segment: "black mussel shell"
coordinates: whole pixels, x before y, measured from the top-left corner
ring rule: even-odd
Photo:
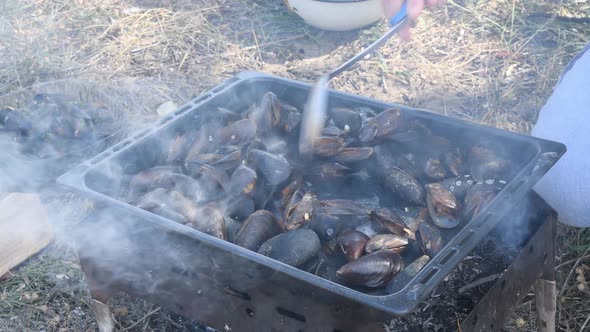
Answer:
[[[427,197],[427,205],[431,219],[435,225],[441,228],[450,229],[459,225],[461,221],[460,217],[461,213],[461,207],[460,203],[454,195],[449,190],[439,183],[435,183],[426,185]]]
[[[336,107],[329,110],[328,114],[330,117],[338,127],[345,131],[353,134],[357,133],[360,129],[362,125],[362,118],[360,113],[356,111],[347,108],[341,107]]]
[[[424,172],[430,179],[435,180],[442,180],[446,178],[447,176],[447,172],[443,164],[439,158],[428,158],[425,163],[424,168]]]
[[[186,224],[188,221],[183,215],[172,210],[161,206],[159,206],[152,209],[151,208],[151,212],[160,216],[176,222],[182,224]]]
[[[357,162],[368,159],[372,156],[373,152],[373,148],[369,147],[352,147],[350,148],[344,148],[339,152],[335,155],[334,155],[332,159],[337,162],[347,163],[352,162]]]
[[[339,199],[333,199],[331,200],[323,200],[319,201],[319,210],[326,214],[333,215],[349,215],[368,216],[371,210],[367,206],[363,204],[353,200]]]
[[[318,214],[314,214],[311,220],[308,225],[309,228],[316,232],[316,233],[322,242],[327,242],[338,237],[345,227],[345,225],[341,222],[337,216],[326,214],[320,213]]]
[[[415,238],[414,232],[409,228],[401,217],[390,208],[379,208],[381,209],[374,210],[370,212],[370,218],[376,222],[388,231],[392,233],[400,236],[404,236],[410,238]]]
[[[320,247],[320,240],[314,231],[304,228],[302,228],[277,235],[263,243],[258,250],[258,253],[269,257],[276,260],[295,267],[299,266],[318,254]]]
[[[292,167],[287,159],[281,155],[272,154],[258,149],[252,149],[251,152],[253,155],[257,170],[265,177],[270,185],[279,185],[286,181],[290,176],[292,171]]]
[[[323,163],[314,166],[310,168],[307,172],[306,177],[315,182],[321,182],[339,179],[352,174],[356,171],[353,169],[338,163]]]
[[[328,157],[336,155],[341,152],[345,145],[345,143],[343,139],[339,137],[335,136],[322,136],[324,137],[319,137],[314,140],[313,145],[313,151],[315,155],[321,156]]]
[[[277,220],[271,212],[266,210],[258,210],[248,217],[244,222],[236,238],[235,244],[237,245],[253,251],[257,251],[262,243],[274,236],[278,235],[282,231]]]
[[[225,221],[222,213],[218,209],[208,206],[204,206],[206,207],[199,208],[195,211],[194,215],[191,219],[191,227],[199,231],[223,240],[226,240],[226,230]]]
[[[455,176],[460,176],[464,174],[465,170],[462,151],[458,148],[447,151],[444,155],[444,162],[447,167],[451,173]]]
[[[182,133],[178,133],[175,137],[170,143],[167,153],[167,157],[166,162],[170,164],[171,163],[180,163],[184,160],[186,151],[188,147],[187,146],[189,142],[189,135]],[[221,155],[215,155],[211,156],[216,159],[221,158]]]
[[[359,140],[364,143],[371,142],[386,137],[395,131],[401,124],[401,111],[396,109],[388,109],[378,114],[373,118],[364,123],[359,132]]]
[[[498,181],[494,180],[487,180],[482,182],[478,182],[472,185],[467,192],[464,202],[464,207],[463,216],[466,221],[468,221],[472,219],[492,201],[500,190],[505,186],[506,182],[502,180]]]
[[[226,229],[227,241],[232,242],[230,243],[235,243],[238,234],[242,226],[242,223],[230,217],[226,217],[224,218]]]
[[[173,188],[176,183],[176,179],[175,175],[181,175],[182,170],[178,167],[174,166],[157,166],[143,171],[131,177],[129,184],[129,188],[127,197],[127,201],[134,201],[145,194],[152,189],[161,188]]]
[[[488,179],[506,178],[510,171],[512,166],[512,162],[508,160],[500,159],[486,160],[488,161],[472,164],[470,171],[471,175],[477,180],[482,181]]]
[[[360,231],[347,229],[345,230],[338,236],[337,241],[338,246],[341,252],[346,256],[349,261],[352,261],[361,257],[364,253],[365,244],[369,241],[370,237]]]
[[[245,195],[238,195],[236,196],[228,196],[225,202],[225,206],[224,211],[226,216],[241,222],[248,218],[255,210],[255,204],[253,198],[249,196]]]
[[[296,203],[292,204],[287,208],[283,228],[288,231],[297,229],[302,227],[308,224],[311,220],[316,212],[318,202],[316,194],[312,192],[308,192]],[[292,198],[292,202],[294,201]]]
[[[272,106],[273,100],[277,97],[271,92],[267,92],[263,97],[261,101],[260,105],[253,107],[248,114],[248,118],[252,120],[256,124],[258,132],[264,135],[265,134],[270,133],[272,125]]]
[[[421,248],[424,253],[432,258],[438,254],[443,247],[443,241],[441,233],[436,229],[424,222],[418,226],[418,234],[417,238]]]
[[[246,118],[229,124],[229,125],[218,130],[217,135],[217,144],[224,145],[235,145],[247,142],[256,136],[257,128],[255,122],[250,119]]]
[[[423,187],[416,179],[406,172],[396,167],[391,167],[389,173],[384,180],[386,187],[394,192],[401,198],[413,204],[423,206],[425,202],[425,192]]]
[[[391,251],[378,251],[348,263],[340,268],[337,272],[337,277],[342,280],[353,285],[369,287],[380,287],[385,285],[391,280],[403,269],[404,265],[403,260],[399,254]]]
[[[393,234],[379,234],[374,236],[366,243],[365,247],[365,251],[368,253],[374,252],[380,250],[388,250],[400,253],[406,248],[409,243],[409,238]]]
[[[245,165],[241,165],[235,169],[230,179],[228,189],[228,194],[233,196],[234,195],[253,195],[254,191],[257,181],[257,173],[249,167]]]

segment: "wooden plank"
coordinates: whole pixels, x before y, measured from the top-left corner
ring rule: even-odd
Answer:
[[[36,194],[20,193],[11,193],[4,197],[0,202],[0,277],[14,267],[18,265],[45,247],[53,238],[53,230],[47,219],[47,214],[45,208]]]

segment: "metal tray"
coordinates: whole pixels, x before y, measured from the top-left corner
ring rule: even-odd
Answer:
[[[81,256],[107,268],[109,265],[118,264],[112,278],[122,278],[128,283],[148,284],[152,287],[176,287],[154,281],[153,275],[164,275],[171,272],[195,279],[204,273],[214,277],[221,288],[229,287],[249,301],[256,300],[254,294],[271,285],[284,289],[280,297],[304,297],[332,308],[330,312],[373,320],[406,314],[412,311],[502,219],[512,209],[521,201],[536,182],[545,174],[567,150],[562,144],[452,118],[427,111],[330,90],[330,106],[367,106],[379,111],[396,106],[410,117],[421,120],[433,129],[442,129],[460,142],[487,141],[503,147],[518,167],[513,173],[507,184],[487,207],[463,227],[445,232],[446,246],[407,284],[385,293],[367,294],[324,279],[227,242],[202,233],[116,199],[117,180],[122,173],[131,174],[153,165],[158,158],[159,138],[170,137],[179,128],[196,128],[199,111],[221,107],[232,109],[246,109],[268,91],[297,106],[304,105],[312,84],[253,72],[244,72],[224,82],[156,122],[153,127],[141,131],[71,170],[59,178],[57,182],[95,200],[97,215],[80,234]],[[130,251],[108,248],[116,241],[122,241]],[[131,271],[140,271],[149,269],[151,277],[136,275],[130,276]],[[220,296],[224,290],[209,291],[209,296]],[[291,310],[305,311],[308,307],[300,306]],[[196,253],[204,259],[200,260],[190,256]],[[141,262],[137,261],[138,257],[146,258]],[[142,250],[149,255],[139,254]],[[187,280],[187,285],[195,285]]]

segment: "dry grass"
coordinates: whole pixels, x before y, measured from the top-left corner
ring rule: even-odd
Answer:
[[[169,99],[181,103],[241,71],[256,70],[302,80],[312,80],[347,58],[379,36],[385,27],[382,23],[359,31],[343,33],[324,32],[310,27],[286,11],[281,1],[174,0],[98,1],[68,0],[0,0],[0,94],[40,81],[68,77],[87,78],[115,86],[121,86],[136,94],[137,104],[130,106],[152,120],[157,103]],[[589,25],[550,16],[587,17],[590,7],[587,1],[566,0],[558,3],[508,0],[451,0],[447,7],[426,13],[417,24],[412,42],[404,43],[394,39],[370,58],[331,82],[338,89],[379,99],[399,102],[519,132],[529,132],[564,66],[590,39]],[[86,307],[87,295],[73,257],[59,254],[64,247],[58,246],[51,249],[52,254],[36,257],[0,284],[0,330],[74,329],[63,313],[85,312],[75,329],[95,329]],[[588,293],[590,235],[589,231],[561,227],[558,258],[559,312],[559,328],[579,332],[590,316]],[[510,326],[516,330],[535,330],[533,302],[528,300],[519,308]],[[129,326],[151,309],[144,302],[134,302],[140,315],[116,316]],[[56,274],[69,275],[68,282],[52,280]],[[169,317],[147,322],[146,328],[154,329],[154,321],[170,321]],[[55,315],[62,315],[61,320],[53,323]],[[64,309],[59,313],[51,311],[60,306]],[[42,310],[47,303],[57,304]]]

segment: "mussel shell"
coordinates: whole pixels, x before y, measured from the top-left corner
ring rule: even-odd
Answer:
[[[457,149],[447,151],[444,155],[444,162],[447,167],[451,173],[455,176],[460,176],[464,174],[465,170],[462,151],[458,147]]]
[[[170,143],[168,149],[166,163],[180,163],[184,159],[187,147],[189,140],[189,135],[182,133],[178,133],[175,137]]]
[[[312,167],[307,171],[306,177],[315,182],[321,182],[339,179],[352,174],[356,171],[348,167],[338,163],[323,163]]]
[[[333,199],[331,200],[323,200],[319,201],[319,210],[323,213],[331,215],[357,215],[362,216],[370,214],[371,210],[365,205],[356,201],[343,199]]]
[[[323,278],[327,278],[328,270],[328,264],[326,260],[319,255],[311,258],[306,262],[302,265],[300,267],[302,270],[321,277]]]
[[[381,209],[374,210],[370,212],[370,216],[372,220],[373,220],[386,229],[390,232],[397,235],[411,238],[415,238],[414,232],[409,228],[401,217],[390,208],[379,208]]]
[[[283,156],[269,153],[268,152],[256,149],[252,149],[251,152],[253,155],[257,170],[265,177],[270,185],[279,185],[285,182],[290,176],[292,171],[292,167],[287,159]]]
[[[432,258],[438,254],[443,247],[443,241],[441,233],[436,229],[432,227],[426,223],[421,223],[418,227],[418,234],[417,239],[423,252]]]
[[[248,114],[248,118],[252,120],[256,124],[258,132],[262,134],[270,133],[272,125],[272,107],[273,99],[277,97],[271,92],[267,92],[263,97],[259,106],[254,106]]]
[[[365,248],[365,252],[369,253],[380,250],[388,250],[400,253],[404,250],[409,243],[409,238],[393,234],[379,234],[374,236],[366,243]]]
[[[350,261],[357,259],[363,255],[365,246],[368,241],[369,241],[370,237],[360,231],[347,229],[342,232],[338,237],[336,241],[340,250],[346,257]]]
[[[313,217],[316,212],[318,202],[316,193],[311,192],[307,192],[297,203],[292,205],[287,208],[283,228],[288,231],[297,229],[302,227],[309,223]]]
[[[230,179],[228,189],[228,195],[238,195],[242,194],[249,195],[253,195],[254,191],[257,181],[257,173],[246,165],[241,165],[235,169]]]
[[[226,230],[225,221],[222,213],[218,210],[212,207],[207,206],[197,209],[194,215],[191,219],[191,227],[199,231],[223,240],[226,240]]]
[[[227,241],[232,242],[230,243],[235,243],[237,236],[239,232],[242,227],[242,223],[230,217],[226,217],[224,218],[226,229]]]
[[[255,210],[255,204],[253,198],[249,196],[245,195],[239,195],[235,196],[228,196],[226,200],[224,200],[225,204],[224,212],[227,217],[234,219],[238,221],[242,221],[248,218]]]
[[[401,198],[415,205],[424,205],[425,201],[425,191],[423,187],[416,179],[406,172],[396,167],[389,168],[389,173],[384,180],[386,186]]]
[[[162,205],[166,195],[167,195],[167,190],[163,188],[158,188],[154,190],[147,193],[141,197],[135,202],[132,203],[137,207],[141,209],[147,210],[151,210]]]
[[[364,123],[359,132],[359,140],[364,143],[370,142],[384,137],[394,132],[401,124],[401,111],[397,109],[388,109],[378,114],[373,118]]]
[[[316,233],[322,242],[327,242],[338,237],[345,227],[345,225],[341,222],[337,216],[326,214],[320,213],[318,214],[314,214],[311,220],[308,225],[309,228],[316,232]]]
[[[450,229],[459,225],[461,221],[460,218],[461,209],[459,201],[456,198],[449,190],[439,183],[434,183],[426,185],[427,197],[427,205],[431,219],[435,225],[441,228]]]
[[[337,126],[342,129],[354,134],[358,132],[362,125],[362,118],[360,113],[356,111],[347,108],[341,107],[336,107],[329,110],[328,114]]]
[[[334,155],[332,159],[337,162],[347,163],[350,162],[356,162],[360,161],[365,160],[371,157],[373,153],[373,148],[369,147],[353,147],[349,148],[344,148],[339,152],[335,155]]]
[[[188,221],[183,215],[167,208],[160,206],[158,206],[154,208],[149,211],[160,216],[176,222],[182,224],[186,224]]]
[[[463,218],[468,221],[475,217],[482,210],[494,199],[498,192],[502,189],[506,182],[503,181],[488,180],[484,182],[477,182],[470,187],[465,197],[464,204]]]
[[[473,164],[470,169],[470,172],[474,179],[481,181],[488,179],[506,178],[512,167],[512,162],[508,160],[500,159],[492,159],[484,162]]]
[[[210,165],[218,169],[226,171],[230,171],[236,168],[240,165],[240,161],[241,153],[238,149],[229,153],[225,155],[223,155],[218,159],[209,161]],[[218,156],[215,153],[214,156]]]
[[[237,245],[253,251],[257,251],[262,243],[274,236],[278,235],[281,231],[281,230],[277,221],[273,214],[269,211],[265,210],[258,210],[248,217],[244,222],[236,238],[235,243]]]
[[[447,172],[439,158],[428,158],[425,164],[424,168],[424,172],[430,179],[435,180],[441,180],[446,178],[447,176]]]
[[[217,135],[218,144],[230,145],[234,145],[246,142],[255,137],[257,130],[256,123],[250,119],[246,118],[229,124],[229,125],[218,130]]]
[[[169,189],[174,187],[177,179],[176,175],[182,175],[180,167],[172,166],[157,166],[143,171],[131,177],[128,188],[127,201],[134,201],[152,189],[161,188]]]
[[[299,266],[318,254],[320,247],[320,241],[316,233],[309,229],[303,228],[283,233],[271,238],[263,243],[258,250],[258,253],[269,257],[276,260],[295,267]]]
[[[319,137],[314,140],[313,145],[313,151],[315,155],[327,157],[333,156],[341,152],[345,145],[345,143],[343,139],[339,137],[335,136],[322,136],[324,137]]]
[[[300,122],[301,118],[301,114],[297,108],[279,99],[275,96],[271,97],[272,113],[272,125],[276,128],[278,128],[285,132],[289,134],[294,132],[294,131],[298,126]]]
[[[342,280],[353,285],[369,287],[380,287],[386,284],[391,280],[403,269],[404,265],[403,260],[399,254],[391,251],[378,251],[364,256],[341,267],[337,272],[337,277]]]

